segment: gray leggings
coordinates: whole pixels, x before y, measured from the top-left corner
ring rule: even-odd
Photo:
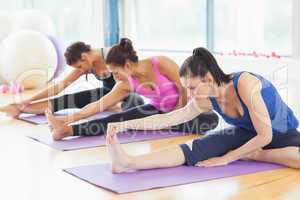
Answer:
[[[252,138],[256,136],[256,133],[252,133],[248,130],[236,127],[232,127],[219,131],[215,131],[211,133],[208,133],[203,137],[181,145],[180,146],[184,154],[186,162],[185,164],[190,166],[194,166],[197,162],[209,159],[209,158],[221,156],[225,154],[230,151],[238,148],[244,144]],[[286,133],[275,133],[274,132],[272,142],[262,149],[267,149],[282,148],[292,146],[300,147],[300,132],[296,129],[287,131]]]

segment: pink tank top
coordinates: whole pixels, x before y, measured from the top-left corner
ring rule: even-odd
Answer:
[[[129,81],[135,92],[149,99],[150,99],[150,104],[154,106],[157,109],[164,112],[168,112],[173,110],[176,106],[179,98],[179,93],[177,88],[176,85],[165,76],[160,73],[158,66],[158,62],[157,57],[152,57],[154,58],[151,58],[153,68],[155,75],[155,88],[151,89],[143,87],[143,84],[140,84],[139,81],[131,76],[128,77]]]

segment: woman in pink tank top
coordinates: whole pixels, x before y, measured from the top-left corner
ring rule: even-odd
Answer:
[[[106,63],[116,79],[122,86],[122,88],[128,92],[133,91],[149,99],[150,100],[150,104],[160,111],[164,112],[168,112],[181,107],[185,105],[187,101],[186,89],[182,85],[180,81],[179,68],[177,64],[167,57],[154,57],[142,60],[139,60],[135,52],[129,39],[124,38],[119,45],[112,47],[107,56]]]
[[[117,113],[111,115],[107,117],[79,124],[71,125],[67,125],[59,124],[51,113],[47,113],[49,124],[51,125],[53,134],[57,140],[70,136],[89,136],[100,135],[106,133],[108,123],[124,121],[141,118],[156,114],[169,112],[186,105],[187,99],[186,89],[181,84],[178,65],[169,58],[161,56],[139,60],[130,40],[126,38],[122,38],[120,43],[112,47],[107,54],[106,62],[116,81],[113,91],[105,95],[102,99],[108,98],[115,100],[112,102],[108,101],[104,101],[98,106],[112,106],[107,104],[114,104],[121,101],[128,96],[131,92],[135,92],[149,99],[149,103],[144,105],[139,106]],[[197,133],[214,128],[217,124],[218,120],[217,114],[211,113],[209,114],[200,115],[194,119],[188,122],[175,127],[170,127],[174,130],[189,133]]]

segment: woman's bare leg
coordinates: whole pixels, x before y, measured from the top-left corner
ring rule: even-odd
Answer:
[[[117,135],[107,135],[107,141],[108,149],[112,159],[112,173],[120,173],[135,170],[149,169],[158,168],[163,168],[179,166],[185,164],[185,158],[183,152],[179,146],[175,146],[163,149],[159,151],[154,152],[147,154],[136,156],[129,156],[124,150],[119,142],[118,143]]]
[[[35,114],[44,114],[45,110],[49,108],[51,108],[51,106],[49,105],[51,105],[49,100],[45,100],[40,102],[30,104],[23,108],[22,109],[21,111],[24,113]]]
[[[292,168],[299,169],[300,169],[300,152],[299,147],[284,147],[286,148],[271,149],[258,151],[246,157],[246,158],[251,160],[267,162],[279,164],[287,166]]]
[[[18,104],[8,104],[10,105],[2,106],[0,108],[0,112],[2,112],[9,116],[14,117],[12,118],[17,118],[21,113],[21,109],[20,111],[19,106]]]
[[[34,103],[24,106],[21,104],[11,104],[4,106],[0,107],[0,112],[3,112],[12,117],[17,118],[21,113],[38,114],[43,114],[45,110],[49,108],[49,101],[47,100],[39,102],[35,103]]]

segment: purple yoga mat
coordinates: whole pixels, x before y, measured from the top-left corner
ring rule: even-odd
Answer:
[[[207,168],[191,167],[183,166],[171,168],[146,170],[120,174],[113,174],[111,173],[109,164],[103,164],[77,167],[66,169],[64,171],[75,176],[92,184],[109,190],[119,194],[133,192],[142,191],[152,189],[199,182],[223,178],[243,175],[284,168],[283,166],[273,164],[257,162],[238,161],[226,166]]]
[[[59,141],[54,141],[49,132],[44,134],[28,135],[28,137],[59,150],[66,151],[71,150],[75,150],[96,147],[105,146],[106,142],[105,140],[105,136],[97,136],[81,137],[77,137],[67,138],[63,140]],[[119,133],[118,136],[120,143],[127,143],[141,141],[153,140],[166,138],[171,137],[175,137],[187,135],[189,134],[180,132],[162,131],[129,131],[127,132]]]
[[[20,120],[30,123],[38,125],[44,124],[48,124],[47,119],[45,115],[39,115],[27,114],[23,114],[19,117],[19,121]],[[109,116],[107,115],[113,114],[110,112],[102,112],[88,119],[94,119]],[[56,116],[63,116],[68,114],[68,112],[58,112],[60,113],[55,113]]]

